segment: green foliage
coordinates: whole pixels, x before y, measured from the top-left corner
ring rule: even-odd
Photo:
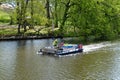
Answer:
[[[41,4],[43,3],[38,0],[34,1],[33,5],[34,4],[33,8],[34,12],[33,11],[34,16],[33,14],[34,24],[37,25],[41,25],[42,26],[46,24],[48,20],[47,19],[45,16],[45,10],[44,5]],[[28,11],[29,13],[29,10]]]
[[[50,19],[47,19],[47,15],[46,4],[46,0],[29,0],[28,4],[24,1],[28,1],[26,0],[15,0],[16,2],[18,1],[20,5],[16,6],[16,13],[13,13],[12,16],[14,23],[17,23],[18,18],[20,20],[19,23],[24,25],[25,24],[24,21],[27,20],[28,24],[30,24],[34,26],[36,25],[45,26],[46,24],[50,26],[50,27],[42,29],[40,32],[43,34],[48,35],[46,36],[52,35],[56,36],[61,35],[63,36],[63,34],[60,34],[63,32],[65,37],[80,37],[81,40],[84,41],[106,40],[111,40],[115,38],[119,35],[120,35],[120,0],[49,0],[50,4],[49,9],[50,7]],[[9,18],[7,13],[7,15],[0,12],[1,15],[2,13],[2,17],[0,14],[0,21],[3,22],[8,22],[9,19],[10,21],[10,16]],[[54,22],[55,27],[58,26],[57,30],[51,31],[51,27]],[[5,0],[0,0],[3,1]],[[11,14],[10,12],[9,15]]]
[[[48,20],[46,20],[48,19],[44,17],[37,15],[39,16],[35,15],[34,18],[35,18],[34,23],[35,21],[35,25],[39,25],[42,26],[46,24]]]
[[[80,37],[83,36],[85,41],[103,40],[109,40],[113,39],[119,34],[120,22],[120,15],[119,17],[120,8],[116,7],[118,6],[118,3],[114,1],[110,0],[103,0],[99,1],[91,0],[74,0],[74,4],[77,4],[72,7],[71,7],[69,12],[71,17],[69,17],[69,19],[67,21],[71,22],[70,26],[74,26],[78,28],[79,30],[79,35]],[[119,0],[115,0],[117,1]]]

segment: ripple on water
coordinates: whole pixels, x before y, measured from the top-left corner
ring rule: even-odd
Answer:
[[[3,42],[1,46],[1,41],[0,44],[0,80],[113,80],[118,80],[120,79],[119,75],[120,75],[120,51],[120,46],[118,43],[115,45],[113,45],[111,46],[112,43],[106,42],[108,43],[102,43],[87,45],[84,46],[85,52],[84,51],[82,56],[81,53],[76,55],[69,55],[60,57],[56,57],[44,55],[37,55],[35,50],[39,50],[44,45],[46,46],[49,42],[49,40],[36,40],[38,41],[32,40],[34,41],[24,41],[16,42],[18,41],[13,42]],[[9,43],[9,48],[7,44]],[[88,54],[83,54],[86,53],[87,52]],[[4,49],[3,47],[4,44]],[[110,47],[105,47],[108,46]]]
[[[0,80],[12,80],[13,78],[12,79],[13,75],[13,72],[9,71],[11,70],[6,67],[2,65],[0,65]]]

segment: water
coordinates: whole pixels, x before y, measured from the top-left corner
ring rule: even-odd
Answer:
[[[39,55],[35,53],[41,48],[45,46],[51,45],[52,41],[51,39],[45,40],[47,39],[43,39],[41,40],[37,40],[17,41],[1,41],[0,44],[0,80],[120,80],[120,53],[120,42],[118,41],[112,42],[105,42],[96,44],[84,45],[84,51],[85,52],[74,55],[61,56],[57,57],[58,56],[43,55]]]

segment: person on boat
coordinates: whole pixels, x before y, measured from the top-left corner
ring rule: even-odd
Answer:
[[[62,39],[58,46],[58,49],[63,49],[64,43],[64,41]]]
[[[65,42],[61,42],[58,46],[59,50],[60,49],[63,47],[64,43]]]
[[[80,49],[82,49],[82,44],[79,44],[78,47]]]
[[[53,42],[53,46],[56,47],[58,46],[58,40],[56,38]]]

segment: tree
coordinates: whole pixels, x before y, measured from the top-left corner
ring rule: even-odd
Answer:
[[[111,0],[106,1],[102,0],[98,1],[91,0],[93,1],[85,0],[78,0],[80,1],[75,0],[74,1],[76,5],[74,7],[70,8],[71,16],[69,19],[70,23],[71,21],[71,27],[72,25],[78,29],[79,29],[79,36],[83,36],[85,40],[85,41],[92,40],[105,39],[103,40],[108,39],[113,39],[118,31],[115,31],[119,29],[118,27],[120,27],[119,22],[120,18],[119,15],[119,11],[115,8],[116,4]]]
[[[48,0],[46,0],[46,8],[47,18],[50,19],[50,1]]]
[[[22,27],[24,28],[24,32],[26,32],[26,13],[28,12],[26,12],[29,0],[16,0],[16,9],[17,17],[18,29],[18,33],[22,32],[20,30],[21,26]]]
[[[55,27],[58,27],[58,15],[57,13],[58,9],[57,11],[58,4],[58,0],[55,0],[55,17],[54,15],[55,19]]]
[[[18,28],[18,33],[20,33],[21,22],[21,18],[20,9],[20,4],[19,0],[16,0],[16,8],[17,18],[16,16],[17,20]]]

